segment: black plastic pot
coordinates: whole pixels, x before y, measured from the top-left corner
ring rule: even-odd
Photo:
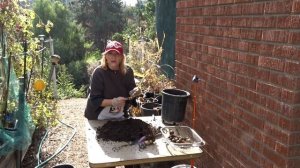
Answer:
[[[142,116],[150,116],[154,114],[155,115],[160,115],[161,113],[161,105],[156,103],[145,103],[141,105],[141,112]]]
[[[178,89],[164,89],[162,92],[162,118],[163,122],[167,122],[171,123],[178,122],[182,122],[184,119],[186,106],[188,97],[190,96],[190,93],[186,91]]]
[[[51,168],[73,168],[75,167],[69,164],[59,164],[61,165],[57,165]]]

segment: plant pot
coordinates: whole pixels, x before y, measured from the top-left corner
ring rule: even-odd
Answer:
[[[51,168],[73,168],[75,167],[69,164],[59,164],[61,165],[57,165]]]
[[[190,96],[190,93],[186,91],[178,89],[164,89],[162,92],[162,118],[163,122],[168,122],[172,123],[177,122],[182,122],[184,119],[185,115],[185,111],[188,97]]]
[[[143,98],[154,98],[155,95],[154,92],[146,92],[143,94]]]
[[[161,105],[156,103],[145,103],[141,105],[141,112],[142,116],[152,116],[153,114],[156,115],[160,115],[161,113]]]

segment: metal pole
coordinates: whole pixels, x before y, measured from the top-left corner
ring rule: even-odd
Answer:
[[[50,36],[48,41],[47,39],[48,42],[49,40],[50,48],[50,56],[53,56],[54,54],[53,40]]]
[[[46,35],[39,35],[39,39],[41,43],[42,52],[41,63],[41,79],[43,77],[44,65],[44,36]]]
[[[25,92],[27,92],[26,87],[27,78],[26,69],[26,65],[27,67],[26,63],[27,59],[26,61],[27,57],[27,48],[28,50],[27,46],[28,48],[27,44],[27,40],[25,39],[23,48],[24,52],[24,70],[23,74],[24,82],[23,88],[25,95],[25,97],[27,97],[27,93]]]

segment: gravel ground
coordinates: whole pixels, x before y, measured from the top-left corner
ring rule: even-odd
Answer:
[[[84,132],[85,124],[85,119],[83,115],[86,103],[86,99],[76,99],[72,98],[74,99],[62,100],[59,103],[59,110],[61,114],[61,121],[66,124],[76,129],[75,135],[65,148],[55,157],[45,164],[44,168],[50,168],[56,165],[63,164],[67,163],[72,165],[77,168],[85,168],[89,167],[88,161],[88,157],[87,153],[85,131]],[[60,123],[55,127],[50,129],[48,133],[47,139],[45,141],[41,151],[41,160],[42,162],[46,160],[50,157],[66,144],[67,141],[72,137],[74,130],[71,128],[61,123]],[[36,166],[38,162],[36,156],[40,140],[42,138],[41,131],[36,131],[33,137],[33,141],[26,154],[23,160],[23,168],[31,168]]]

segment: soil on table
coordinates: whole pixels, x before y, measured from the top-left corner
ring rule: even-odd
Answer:
[[[131,119],[127,119],[119,121],[109,121],[101,127],[100,126],[97,130],[97,139],[102,139],[105,141],[126,141],[124,142],[136,141],[145,136],[147,139],[151,139],[154,140],[154,134],[152,126],[143,121],[139,119],[135,119],[129,118]]]

